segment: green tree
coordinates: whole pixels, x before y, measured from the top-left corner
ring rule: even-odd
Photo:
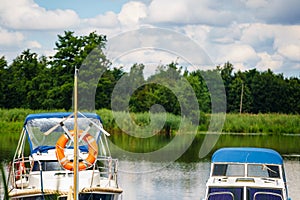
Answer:
[[[51,77],[50,79],[48,75],[50,71],[50,70],[47,66],[47,62],[48,62],[46,57],[42,56],[37,63],[36,68],[36,76],[35,76],[30,80],[28,84],[29,84],[28,88],[27,97],[28,104],[30,109],[49,109],[49,108],[46,102],[47,96],[47,92],[51,87]]]
[[[234,69],[232,64],[228,62],[226,63],[225,63],[223,67],[217,66],[217,70],[219,70],[221,75],[221,77],[223,80],[224,85],[225,89],[225,91],[227,99],[227,112],[231,111],[229,110],[231,106],[234,102],[230,101],[233,99],[231,98],[230,97],[230,86],[232,85],[233,77],[233,69]]]
[[[240,71],[239,71],[233,75],[235,76],[229,86],[228,96],[227,97],[227,101],[229,102],[227,105],[227,110],[230,112],[240,112],[240,109],[242,109],[241,112],[251,112],[252,100],[251,93],[249,87],[246,83],[245,78],[245,74]]]
[[[288,112],[283,110],[286,106],[286,89],[283,76],[283,74],[275,75],[270,69],[264,72],[259,72],[254,69],[246,73],[247,81],[250,88],[253,101],[252,110],[253,113],[259,113],[282,112]]]
[[[64,36],[58,35],[58,40],[55,45],[56,54],[50,59],[52,59],[50,63],[51,67],[52,85],[52,89],[48,91],[48,103],[49,107],[63,108],[67,110],[71,108],[72,104],[73,79],[74,75],[75,68],[79,69],[84,61],[87,57],[95,48],[99,50],[92,52],[99,58],[99,54],[104,47],[106,42],[106,37],[102,35],[99,35],[93,32],[86,36],[75,36],[73,32],[69,31],[65,31]],[[98,66],[99,59],[95,65]],[[87,74],[84,75],[87,76]]]
[[[286,80],[288,86],[287,93],[287,103],[288,113],[300,114],[300,79],[295,77],[289,78],[291,79]]]
[[[111,96],[115,86],[118,81],[125,73],[122,69],[123,68],[115,68],[111,70],[106,70],[101,77],[98,83],[95,100],[96,108],[96,109],[107,108],[107,109],[111,109]]]
[[[182,72],[182,67],[179,67],[177,63],[173,62],[167,65],[163,65],[159,66],[157,72],[153,75],[148,78],[148,82],[156,83],[149,86],[149,89],[153,92],[151,102],[153,106],[154,103],[163,106],[166,111],[172,113],[176,115],[181,115],[181,110],[185,110],[185,108],[181,108],[183,102],[179,102],[180,97],[184,91],[184,90],[180,84],[183,77]]]
[[[131,68],[129,73],[127,73],[121,74],[122,78],[118,81],[118,85],[114,88],[114,95],[112,98],[112,102],[111,102],[113,106],[112,109],[118,111],[127,111],[138,112],[145,111],[136,108],[140,106],[138,105],[142,100],[137,97],[140,95],[136,94],[142,90],[143,90],[143,86],[145,82],[143,74],[143,71],[145,66],[142,64],[134,64]]]
[[[187,79],[192,87],[196,95],[198,102],[200,111],[207,113],[208,113],[211,111],[210,96],[206,83],[203,77],[203,74],[206,72],[199,70],[198,70],[190,73],[189,74],[187,77]]]
[[[9,79],[7,72],[7,62],[4,56],[3,55],[0,59],[0,108],[5,108],[6,106],[7,100],[6,96],[8,91],[7,90],[7,83]]]
[[[22,54],[17,57],[9,67],[8,65],[7,74],[9,74],[9,79],[7,82],[7,86],[8,88],[6,96],[7,100],[6,107],[9,108],[27,108],[36,109],[41,108],[41,104],[43,99],[44,90],[42,90],[39,87],[42,82],[44,85],[47,80],[41,80],[40,76],[44,75],[44,71],[46,68],[46,62],[44,57],[39,59],[37,53],[32,53],[29,49],[22,52]]]

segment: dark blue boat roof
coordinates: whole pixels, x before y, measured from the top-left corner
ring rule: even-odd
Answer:
[[[24,123],[26,124],[29,120],[35,119],[46,118],[66,118],[72,114],[72,112],[56,112],[52,113],[45,113],[29,114],[26,118]],[[94,113],[83,113],[84,116],[88,118],[92,118],[101,120],[100,116]],[[78,114],[78,118],[82,118],[83,117],[79,112]]]
[[[283,160],[280,154],[274,150],[265,148],[257,148],[243,147],[239,147],[237,148],[222,148],[218,150],[213,154],[212,158],[212,162],[220,162],[241,163],[250,163],[269,164],[283,164]]]

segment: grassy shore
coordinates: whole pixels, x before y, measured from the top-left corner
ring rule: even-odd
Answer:
[[[272,114],[230,114],[226,114],[226,119],[223,128],[223,132],[232,133],[243,133],[280,134],[300,134],[300,115]],[[105,129],[113,133],[120,132],[119,124],[121,123],[122,128],[134,132],[138,126],[146,127],[145,131],[147,132],[151,129],[157,129],[159,133],[170,134],[178,129],[181,122],[181,117],[170,114],[155,114],[152,119],[148,113],[138,113],[130,114],[131,118],[137,126],[132,126],[128,120],[118,121],[118,125],[111,111],[106,109],[102,109],[96,111],[102,118]],[[25,118],[29,113],[54,112],[58,111],[33,110],[25,109],[0,109],[0,118],[1,136],[4,134],[15,134],[19,135]],[[201,114],[201,120],[197,130],[200,132],[206,132],[211,116],[210,114]],[[114,114],[120,116],[121,119],[126,119],[126,113],[122,112],[118,112]],[[152,124],[158,124],[161,126],[149,126]],[[165,121],[164,125],[159,122]]]
[[[227,114],[225,122],[223,129],[224,132],[243,133],[256,133],[277,134],[300,134],[300,115],[275,114],[236,114]]]

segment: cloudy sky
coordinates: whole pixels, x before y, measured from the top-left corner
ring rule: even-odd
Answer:
[[[234,64],[236,69],[245,70],[255,68],[261,71],[269,69],[277,73],[282,73],[286,76],[293,76],[300,77],[300,0],[294,0],[160,0],[139,0],[133,1],[123,0],[16,0],[0,0],[0,56],[4,56],[10,62],[25,49],[30,49],[40,55],[53,55],[58,33],[62,35],[65,30],[74,31],[76,35],[85,35],[93,31],[107,35],[108,40],[125,31],[137,30],[141,27],[157,27],[175,31],[186,36],[198,44],[207,54],[215,65],[222,65],[228,61]],[[127,56],[133,63],[143,61],[144,52],[139,52],[138,56]],[[159,59],[167,62],[172,56],[164,55],[169,59],[161,58],[165,56],[161,53],[154,63]]]

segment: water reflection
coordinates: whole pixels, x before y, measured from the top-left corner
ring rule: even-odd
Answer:
[[[205,192],[205,183],[208,177],[210,164],[206,162],[196,163],[182,163],[176,162],[171,164],[164,168],[160,168],[160,170],[154,171],[147,173],[141,173],[137,174],[124,172],[120,173],[120,183],[124,190],[123,199],[137,200],[144,199],[154,200],[161,199],[171,199],[169,200],[178,199],[200,199]],[[120,161],[120,169],[126,164],[126,168],[130,165],[137,165],[132,161]],[[159,165],[159,163],[143,162],[142,164],[144,168],[147,166],[151,169],[152,168],[158,168],[152,165]]]
[[[209,178],[210,162],[192,162],[194,163],[176,162],[170,163],[167,167],[161,168],[157,167],[162,163],[156,163],[144,161],[140,162],[120,160],[119,165],[120,163],[119,183],[124,191],[122,195],[122,200],[142,200],[140,199],[155,200],[161,199],[166,200],[172,200],[176,199],[185,200],[199,200],[204,198],[206,180]],[[300,160],[285,160],[285,167],[289,192],[289,196],[294,200],[298,199],[298,195],[300,194]],[[149,173],[130,173],[122,171],[122,168],[129,169],[127,168],[139,170],[140,166],[145,172],[147,168]],[[0,199],[3,194],[3,189],[0,193]],[[3,186],[4,184],[0,183],[1,190]],[[153,169],[158,169],[160,170],[153,171]]]
[[[274,135],[238,134],[231,135],[227,134],[223,134],[219,137],[218,141],[211,151],[207,156],[202,159],[199,158],[199,152],[203,142],[205,134],[197,134],[192,143],[178,160],[182,162],[197,162],[202,161],[209,160],[213,152],[220,148],[225,147],[256,147],[269,148],[273,149],[277,151],[281,154],[300,154],[299,142],[300,136],[285,135],[275,134]],[[163,135],[157,135],[146,139],[142,138],[137,138],[130,136],[126,134],[113,134],[109,139],[112,143],[125,151],[139,153],[141,154],[156,151],[162,148],[171,142],[173,138],[167,138]],[[119,151],[116,151],[112,148],[111,150],[114,157],[121,159],[125,157],[119,154]],[[182,142],[185,146],[184,139],[184,135],[183,138]]]
[[[148,167],[151,172],[145,173],[131,173],[121,172],[119,176],[120,184],[124,190],[123,197],[124,200],[141,200],[139,199],[156,200],[160,199],[169,200],[179,199],[186,200],[199,200],[205,197],[205,184],[209,176],[210,164],[209,162],[197,162],[193,163],[175,162],[167,166],[156,171],[151,171],[151,169],[155,169],[161,163],[157,163],[142,161],[144,162],[124,161],[120,161],[120,169],[125,168],[136,168],[140,164],[144,171]],[[289,196],[293,199],[297,199],[300,192],[300,161],[285,160],[285,166],[289,192]]]
[[[285,161],[285,169],[287,178],[287,182],[288,186],[289,195],[293,200],[299,199],[300,189],[300,161],[298,160],[293,160],[295,161],[288,160],[290,161]]]

